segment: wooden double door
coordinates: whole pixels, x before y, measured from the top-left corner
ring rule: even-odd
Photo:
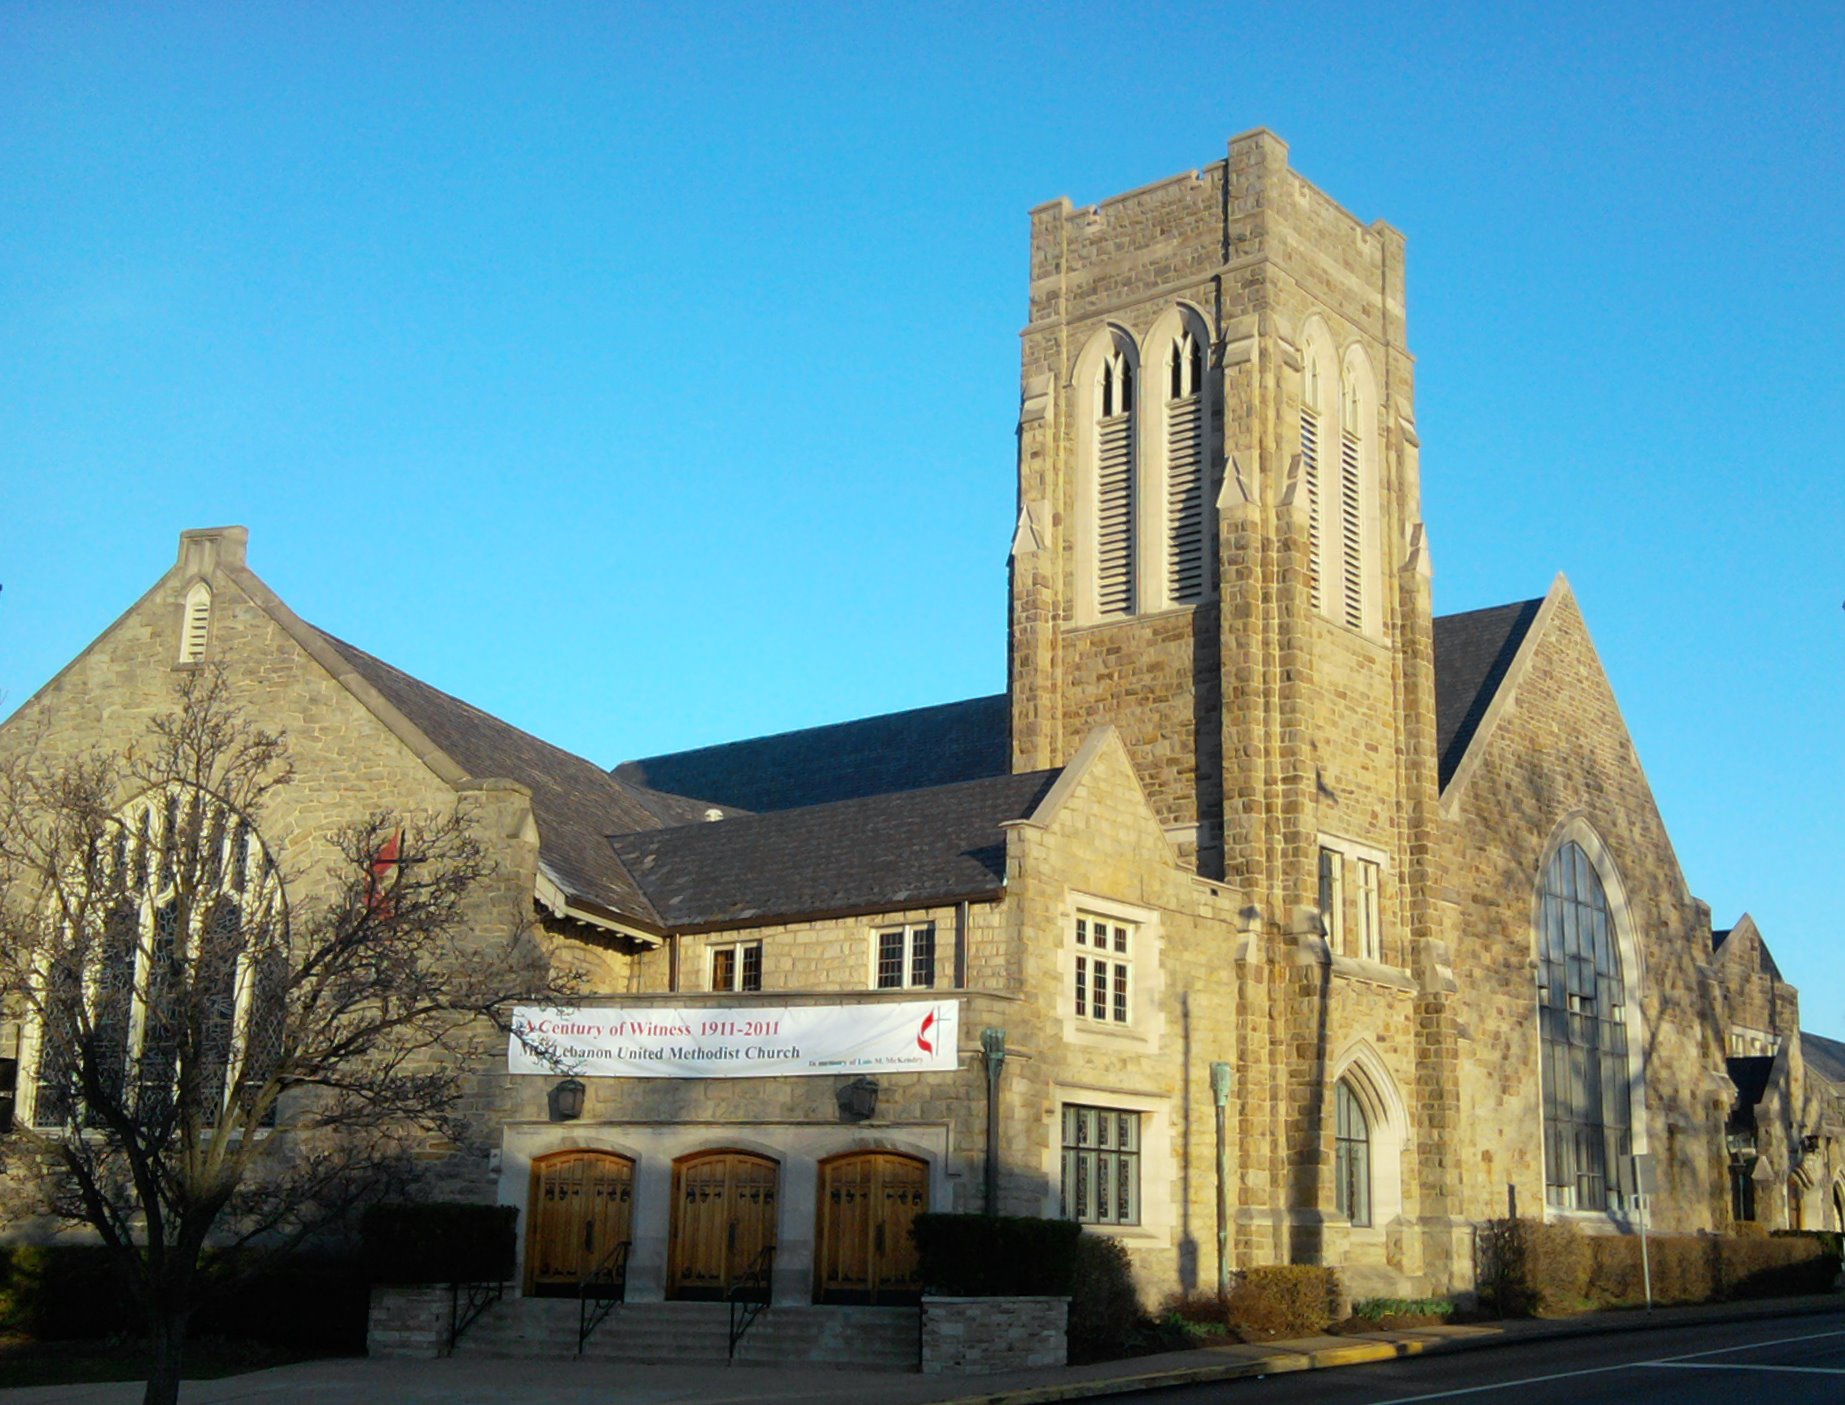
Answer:
[[[540,1295],[576,1292],[581,1279],[599,1270],[607,1271],[607,1259],[615,1245],[631,1238],[634,1164],[629,1158],[597,1151],[567,1151],[538,1159],[533,1165],[527,1261],[528,1291]]]
[[[777,1244],[779,1166],[771,1159],[739,1152],[717,1151],[690,1156],[675,1163],[668,1292],[679,1298],[716,1298],[751,1273],[764,1252]]]
[[[928,1210],[929,1182],[927,1163],[898,1153],[853,1153],[822,1162],[820,1169],[816,1277],[816,1299],[823,1302],[848,1303],[902,1302],[916,1299],[921,1291],[917,1254],[910,1231],[916,1216]]]

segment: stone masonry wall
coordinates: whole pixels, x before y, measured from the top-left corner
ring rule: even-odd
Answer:
[[[457,789],[437,776],[288,632],[274,612],[287,610],[245,566],[242,529],[187,535],[181,561],[0,729],[0,757],[31,756],[46,766],[97,750],[118,755],[131,744],[146,745],[149,719],[177,708],[175,683],[188,669],[222,667],[232,702],[259,726],[285,733],[296,780],[273,795],[257,828],[282,872],[297,921],[313,910],[333,854],[329,841],[340,828],[382,810],[440,814],[461,803],[476,815],[479,833],[500,866],[471,902],[468,925],[486,941],[504,940],[528,912],[536,857],[528,796],[516,787]],[[433,1140],[422,1149],[426,1172],[438,1192],[481,1199],[498,1113],[487,1061],[462,1106],[475,1131],[461,1147]],[[202,576],[214,589],[205,665],[177,663],[184,592]]]
[[[1535,913],[1542,865],[1565,820],[1582,819],[1606,846],[1614,869],[1603,881],[1623,892],[1642,969],[1624,971],[1632,1002],[1637,998],[1645,1036],[1629,1025],[1646,1066],[1644,1132],[1661,1177],[1652,1218],[1661,1229],[1690,1230],[1720,1225],[1726,1215],[1721,1126],[1728,1099],[1712,991],[1703,971],[1709,948],[1708,913],[1690,897],[1617,705],[1572,595],[1560,588],[1526,640],[1530,666],[1506,680],[1513,692],[1444,795],[1443,862],[1455,972],[1463,1015],[1461,1098],[1468,1138],[1461,1180],[1467,1215],[1478,1218],[1504,1213],[1508,1184],[1515,1186],[1521,1212],[1536,1213],[1544,1203],[1542,1127],[1535,1001]]]
[[[925,1297],[922,1304],[921,1372],[925,1374],[986,1374],[1066,1364],[1069,1298],[1060,1297],[965,1298]]]

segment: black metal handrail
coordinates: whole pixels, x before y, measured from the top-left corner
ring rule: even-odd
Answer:
[[[462,1283],[458,1281],[451,1283],[450,1324],[448,1338],[448,1350],[452,1354],[461,1334],[492,1305],[503,1299],[505,1286],[504,1281]],[[464,1289],[467,1300],[463,1306]]]
[[[612,1245],[602,1258],[578,1283],[579,1315],[577,1354],[581,1355],[588,1338],[625,1296],[627,1266],[631,1241],[621,1240]]]
[[[725,1292],[729,1310],[729,1339],[727,1360],[734,1362],[737,1345],[759,1315],[770,1306],[773,1261],[776,1247],[772,1245],[761,1250],[750,1266]]]

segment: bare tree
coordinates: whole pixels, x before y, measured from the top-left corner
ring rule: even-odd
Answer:
[[[24,1030],[22,1089],[31,1111],[6,1145],[9,1180],[31,1169],[42,1211],[91,1230],[126,1263],[152,1338],[147,1403],[177,1401],[184,1340],[208,1250],[292,1247],[361,1200],[379,1195],[412,1152],[462,1138],[459,1103],[512,1002],[557,994],[541,955],[520,922],[474,923],[494,869],[465,808],[438,815],[374,813],[332,835],[323,872],[286,876],[261,840],[265,811],[294,777],[285,738],[256,726],[232,705],[224,676],[205,670],[181,681],[174,711],[153,721],[142,745],[51,765],[28,756],[0,770],[0,1008]]]

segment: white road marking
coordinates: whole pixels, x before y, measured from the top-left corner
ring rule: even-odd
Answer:
[[[1835,1330],[1767,1341],[1745,1343],[1671,1357],[1556,1373],[1373,1402],[1372,1405],[1414,1405],[1418,1402],[1446,1399],[1597,1374],[1607,1374],[1643,1366],[1654,1367],[1691,1363],[1705,1357],[1844,1336],[1845,1331]],[[1828,1368],[1763,1368],[1758,1369],[1813,1370],[1826,1374],[1845,1374]]]
[[[1641,1363],[1637,1365],[1655,1369],[1675,1369],[1713,1371],[1717,1370],[1781,1372],[1845,1376],[1845,1368],[1829,1368],[1751,1363],[1725,1363],[1703,1362],[1660,1361]]]

